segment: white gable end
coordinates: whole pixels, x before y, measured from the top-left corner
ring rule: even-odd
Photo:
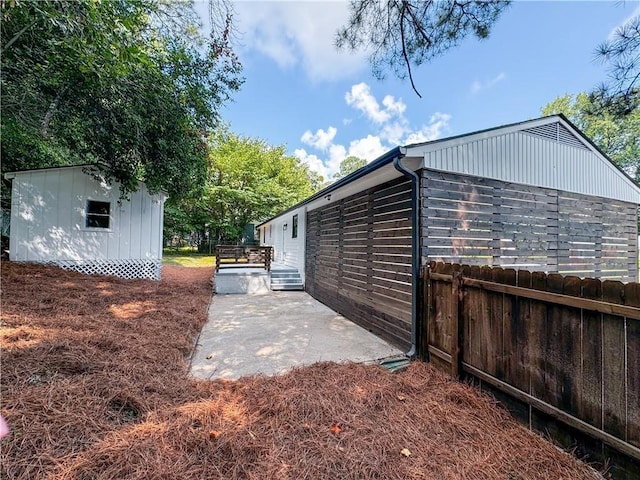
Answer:
[[[608,198],[640,204],[640,189],[608,160],[559,117],[552,117],[518,125],[427,144],[407,147],[406,155],[412,157],[422,157],[425,168],[491,178],[509,182],[519,183]]]

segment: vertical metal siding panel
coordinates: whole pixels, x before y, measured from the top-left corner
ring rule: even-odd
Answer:
[[[151,249],[150,253],[152,258],[157,259],[161,258],[162,246],[162,218],[159,212],[160,212],[162,203],[160,199],[155,197],[150,197],[151,207],[151,226],[152,224],[151,233]]]
[[[36,187],[33,183],[32,174],[30,173],[25,175],[23,186],[23,193],[22,202],[24,206],[25,217],[28,219],[26,223],[25,234],[24,238],[21,240],[24,247],[24,259],[28,261],[33,260],[33,256],[31,253],[31,242],[34,237],[33,224],[36,213],[34,204],[35,196],[34,191]]]
[[[470,162],[469,160],[467,171],[471,171],[475,167],[474,166],[478,161],[478,147],[477,142],[473,141],[469,146],[470,156]]]
[[[510,137],[509,163],[510,167],[510,178],[514,177],[516,171],[519,171],[518,166],[519,159],[518,158],[518,137],[513,134]]]
[[[163,255],[163,242],[164,220],[164,211],[165,201],[164,197],[159,199],[158,216],[159,220],[158,229],[158,258],[161,259]]]
[[[130,205],[129,211],[130,235],[130,257],[128,258],[137,259],[142,258],[141,246],[140,242],[141,234],[141,229],[140,218],[142,207],[138,196],[132,195],[129,203]]]
[[[83,213],[84,205],[84,175],[80,169],[73,169],[69,176],[70,206],[71,204],[71,226],[69,243],[70,249],[69,259],[78,259],[79,255],[75,252],[84,244],[84,226],[85,226]]]
[[[560,188],[560,180],[561,178],[559,174],[559,161],[558,161],[561,149],[561,145],[559,143],[549,142],[544,143],[548,143],[548,147],[550,151],[550,161],[552,165],[552,169],[549,171],[552,176],[553,185],[555,185],[555,188]]]
[[[44,260],[57,259],[57,254],[55,246],[51,244],[51,229],[55,227],[54,222],[57,220],[50,201],[53,195],[53,191],[57,188],[57,180],[56,175],[58,172],[51,172],[46,171],[34,175],[38,186],[35,203],[37,213],[35,217],[36,221],[34,225],[35,229],[34,244],[34,259],[40,261]]]
[[[106,259],[110,259],[117,258],[117,240],[118,226],[115,217],[115,212],[117,208],[117,201],[119,197],[117,193],[114,194],[114,190],[109,190],[108,199],[110,206],[109,233],[108,231],[103,234],[104,248],[104,254]]]
[[[10,258],[17,261],[21,260],[25,260],[25,253],[24,242],[27,237],[27,225],[23,218],[24,207],[23,188],[22,180],[19,177],[13,178],[12,187],[11,229],[10,244]]]
[[[458,159],[460,166],[461,171],[467,172],[470,166],[470,162],[467,160],[470,155],[470,151],[471,145],[469,144],[458,145],[458,153],[459,159]]]
[[[298,263],[297,267],[302,279],[304,284],[305,278],[306,249],[306,233],[307,215],[306,208],[300,208],[299,225],[299,254]]]
[[[131,220],[131,201],[127,201],[117,205],[118,215],[118,254],[120,259],[129,259],[134,258],[131,254],[131,227],[132,229]]]
[[[70,256],[70,248],[73,245],[74,227],[72,219],[73,215],[72,213],[74,201],[72,194],[72,184],[74,171],[59,171],[58,176],[55,196],[57,205],[56,225],[59,230],[59,247],[58,258],[67,260]]]
[[[527,149],[526,156],[529,167],[529,172],[532,183],[536,183],[538,184],[542,183],[542,179],[539,177],[537,165],[535,163],[535,154],[534,154],[536,147],[535,142],[532,137],[528,143],[527,141]]]
[[[504,135],[497,138],[498,150],[497,154],[492,160],[491,165],[492,171],[491,176],[494,178],[504,174],[502,171],[503,166],[508,164],[506,152],[506,139]],[[507,173],[507,179],[508,177],[508,171]]]
[[[140,239],[141,249],[141,258],[146,258],[150,255],[151,249],[151,239],[152,233],[151,226],[151,199],[145,190],[139,190],[138,193],[140,198],[141,208],[141,214],[140,218],[141,228],[141,235]]]
[[[113,226],[114,226],[112,235],[111,244],[112,246],[110,254],[116,259],[122,259],[121,252],[122,228],[122,219],[121,210],[120,206],[117,201],[112,203],[112,214]],[[115,196],[120,197],[120,187],[118,186]],[[125,203],[124,201],[121,203]]]
[[[89,195],[88,183],[85,175],[79,172],[75,172],[77,180],[77,191],[76,189],[80,204],[80,230],[77,242],[77,245],[82,245],[85,250],[89,249],[85,247],[91,239],[90,233],[85,229],[86,221],[86,202]]]
[[[483,139],[483,162],[479,163],[479,168],[477,171],[477,176],[486,176],[485,171],[486,160],[490,157],[491,153],[491,141],[488,139]]]

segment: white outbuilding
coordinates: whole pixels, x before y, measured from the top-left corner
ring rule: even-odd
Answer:
[[[9,257],[11,261],[46,263],[89,274],[106,274],[126,278],[143,278],[160,279],[162,263],[162,240],[165,193],[150,194],[145,185],[141,183],[137,191],[132,193],[125,199],[121,199],[119,185],[115,182],[109,183],[99,176],[90,172],[85,165],[10,172],[4,177],[12,181]]]

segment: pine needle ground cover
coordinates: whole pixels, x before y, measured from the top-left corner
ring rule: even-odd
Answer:
[[[164,267],[162,282],[121,280],[112,277],[86,276],[49,267],[2,262],[1,411],[10,424],[11,434],[0,441],[1,479],[500,479],[580,479],[597,478],[592,469],[516,423],[488,397],[435,371],[430,365],[416,362],[399,374],[373,365],[319,363],[276,377],[249,377],[234,381],[201,381],[188,378],[187,366],[194,339],[206,319],[213,268]]]

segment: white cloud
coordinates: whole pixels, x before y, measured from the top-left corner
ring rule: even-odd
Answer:
[[[329,151],[329,155],[328,159],[326,163],[327,168],[331,175],[339,171],[340,164],[348,155],[347,149],[343,145],[339,144],[335,144],[330,146]]]
[[[313,154],[310,154],[304,149],[301,148],[294,151],[294,156],[300,160],[300,161],[308,166],[310,170],[315,172],[322,176],[325,179],[329,178],[329,174],[327,168],[322,160],[317,156]]]
[[[406,105],[400,100],[396,101],[394,97],[390,95],[386,95],[381,103],[386,107],[386,110],[391,114],[402,115],[406,109]]]
[[[436,112],[430,116],[428,122],[418,127],[414,127],[406,116],[407,105],[400,99],[396,100],[392,95],[385,95],[380,103],[371,92],[370,87],[364,82],[352,86],[345,96],[345,103],[364,113],[366,117],[375,127],[374,132],[364,137],[350,141],[348,147],[335,141],[338,131],[336,127],[330,126],[326,129],[319,129],[314,133],[309,130],[305,131],[301,138],[302,142],[322,152],[327,156],[324,160],[317,156],[308,153],[303,149],[296,150],[295,155],[323,175],[325,179],[329,179],[339,170],[340,164],[346,157],[351,155],[371,161],[383,154],[395,145],[403,145],[430,141],[439,138],[447,131],[451,117],[448,113]],[[343,124],[347,125],[352,122],[343,120]]]
[[[483,90],[490,88],[494,86],[498,83],[506,79],[506,74],[503,72],[501,72],[493,78],[487,81],[483,82],[477,79],[473,81],[470,87],[470,92],[474,95]]]
[[[349,77],[366,66],[367,52],[352,54],[346,51],[338,52],[334,45],[334,36],[338,28],[347,22],[348,12],[348,2],[235,2],[234,7],[239,31],[241,32],[240,51],[256,51],[271,58],[282,68],[289,68],[299,63],[312,81],[334,80]]]
[[[322,129],[318,129],[315,134],[309,130],[305,131],[301,138],[302,142],[308,145],[316,148],[323,151],[327,149],[331,144],[337,132],[337,128],[330,126],[326,131]]]
[[[380,156],[386,152],[389,148],[382,144],[380,137],[372,135],[367,135],[367,137],[352,141],[349,148],[349,156],[351,155],[365,159],[369,162]]]
[[[385,96],[382,102],[384,109],[381,108],[378,102],[371,92],[369,85],[363,82],[352,86],[350,91],[345,94],[345,98],[347,105],[352,106],[365,114],[367,118],[377,123],[383,123],[389,121],[391,118],[402,115],[406,109],[406,105],[400,99],[396,101],[394,97],[390,95]]]
[[[408,134],[404,141],[405,144],[421,143],[435,140],[442,137],[445,132],[448,128],[451,115],[439,112],[436,112],[431,116],[427,125],[423,125],[419,130],[413,131]]]

